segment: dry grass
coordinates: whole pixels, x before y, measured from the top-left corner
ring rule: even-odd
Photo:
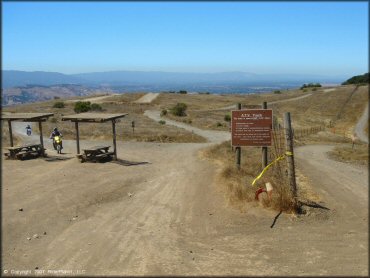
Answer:
[[[254,187],[252,183],[255,177],[259,174],[262,169],[261,162],[261,148],[255,147],[250,147],[242,148],[242,159],[240,171],[235,164],[235,152],[231,149],[230,142],[226,142],[219,145],[211,147],[204,151],[203,156],[216,162],[221,166],[221,170],[218,175],[219,182],[223,187],[225,193],[230,204],[240,208],[242,203],[251,202],[255,201],[255,193],[258,188],[263,187],[266,182],[270,182],[274,188],[271,200],[265,200],[263,203],[265,206],[278,211],[282,210],[288,212],[293,211],[293,205],[291,193],[289,189],[286,175],[284,170],[285,160],[279,162],[270,167]]]
[[[125,94],[118,96],[113,96],[103,103],[101,105],[105,113],[129,113],[129,115],[116,124],[117,140],[149,141],[150,142],[206,142],[204,138],[190,132],[172,126],[159,124],[143,115],[144,111],[148,109],[153,109],[153,106],[149,104],[134,104],[133,101],[141,97],[144,94]],[[16,106],[14,107],[6,107],[2,110],[13,112],[46,112],[55,113],[53,117],[43,124],[44,133],[48,134],[56,125],[61,130],[65,139],[75,139],[75,128],[73,123],[61,121],[61,117],[64,115],[74,114],[73,108],[75,104],[66,102],[64,108],[53,108],[54,101],[43,102]],[[83,123],[79,125],[80,129],[80,135],[81,139],[93,139],[110,140],[112,137],[112,127],[110,122],[101,124],[89,123]],[[132,121],[136,122],[134,132],[131,126]],[[33,124],[33,129],[38,133],[38,126]]]
[[[339,161],[353,163],[368,166],[369,164],[369,160],[368,145],[359,143],[354,145],[353,149],[352,147],[352,143],[349,143],[345,145],[339,145],[335,147],[332,151],[328,153],[331,158],[336,160]]]
[[[347,131],[356,124],[368,102],[368,86],[362,86],[351,96],[355,86],[341,86],[332,91],[326,92],[322,89],[315,92],[314,91],[312,96],[292,102],[278,103],[273,105],[274,113],[279,119],[281,123],[284,112],[290,112],[291,114],[293,127],[308,127],[320,125],[329,127],[331,121],[337,132]]]
[[[193,126],[206,129],[217,130],[229,130],[229,123],[224,121],[224,115],[229,114],[231,109],[227,110],[221,109],[223,108],[241,103],[243,108],[260,108],[262,103],[266,100],[268,102],[302,96],[310,93],[299,90],[291,90],[289,91],[284,91],[280,94],[275,94],[271,93],[243,95],[237,94],[229,94],[219,95],[187,94],[183,95],[179,94],[172,94],[168,93],[162,94],[153,102],[160,110],[164,109],[168,110],[180,102],[185,103],[188,107],[186,117],[177,117],[169,114],[165,117],[186,122],[190,122]]]

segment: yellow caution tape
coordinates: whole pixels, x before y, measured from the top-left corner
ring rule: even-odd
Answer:
[[[253,186],[256,182],[259,178],[260,179],[270,166],[287,156],[293,156],[293,153],[288,151],[286,151],[285,154],[282,155],[277,158],[272,162],[266,166],[258,176],[253,180],[252,185]]]

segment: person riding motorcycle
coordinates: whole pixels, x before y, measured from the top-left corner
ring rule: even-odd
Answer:
[[[62,134],[57,128],[56,126],[53,130],[53,131],[50,136],[50,139],[53,139],[53,143],[54,149],[56,149],[56,145],[54,139],[55,136],[59,136],[62,137]],[[61,143],[61,149],[63,149],[62,142]]]
[[[26,129],[26,133],[29,137],[31,134],[32,130],[30,126],[31,125],[27,125]]]

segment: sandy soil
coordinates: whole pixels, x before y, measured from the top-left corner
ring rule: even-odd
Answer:
[[[103,103],[105,99],[110,98],[113,96],[120,95],[118,94],[108,94],[110,95],[96,97],[92,97],[78,100],[67,100],[64,102],[70,103],[74,103],[80,101],[89,101],[95,103]]]
[[[137,103],[150,103],[160,95],[160,93],[148,93],[146,94],[137,100],[133,102]]]
[[[330,275],[368,275],[368,192],[367,169],[329,160],[325,154],[331,146],[309,146],[296,149],[297,166],[300,172],[307,177],[316,191],[322,196],[323,202],[318,204],[329,209],[306,207],[309,215],[297,217],[265,210],[253,205],[245,214],[226,205],[222,191],[215,177],[218,169],[214,164],[200,158],[198,151],[212,143],[200,144],[118,143],[118,155],[122,160],[118,163],[79,163],[75,157],[75,142],[64,140],[65,154],[57,155],[50,149],[48,159],[20,161],[2,160],[3,185],[2,189],[3,243],[2,270],[30,270],[33,275],[36,267],[40,270],[72,270],[72,274],[99,275]],[[108,142],[81,141],[81,148],[89,146]]]
[[[369,139],[367,134],[365,132],[365,128],[369,121],[369,108],[367,104],[366,107],[361,117],[355,127],[355,134],[360,140],[364,142],[369,143]]]

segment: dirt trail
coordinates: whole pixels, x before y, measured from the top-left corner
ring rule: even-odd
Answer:
[[[247,213],[242,213],[228,206],[215,178],[217,166],[198,157],[198,151],[211,144],[172,144],[118,142],[118,156],[126,161],[121,164],[109,163],[80,163],[74,158],[75,148],[74,142],[65,140],[65,154],[42,159],[23,161],[3,160],[2,212],[3,220],[3,269],[12,270],[45,270],[72,270],[75,276],[82,269],[85,275],[297,275],[368,275],[368,269],[368,188],[366,170],[330,160],[324,154],[331,146],[309,146],[296,149],[297,168],[310,178],[313,186],[323,196],[324,202],[320,204],[331,209],[327,210],[311,208],[313,215],[297,218],[284,214],[278,216],[275,226],[270,228],[277,213],[252,206]],[[110,142],[81,141],[81,148],[97,144],[105,144]],[[220,142],[227,136],[215,133],[217,140],[212,137],[212,142]],[[145,113],[156,120],[159,115],[155,112]],[[201,136],[208,137],[213,131],[208,131]],[[177,123],[182,128],[189,128]],[[40,238],[33,238],[36,233]]]
[[[73,100],[66,100],[66,102],[73,103],[80,101],[89,101],[95,103],[103,103],[106,98],[111,98],[113,96],[120,95],[118,94],[110,94],[108,95],[96,97],[91,97],[83,99]]]
[[[146,94],[137,100],[133,102],[135,103],[150,103],[160,95],[160,93],[148,93]]]
[[[198,128],[192,126],[187,124],[172,120],[165,118],[166,124],[167,124],[175,126],[186,130],[194,133],[205,138],[210,142],[215,143],[220,143],[224,141],[230,140],[231,136],[230,132],[220,131],[205,130]],[[144,115],[156,121],[159,121],[164,119],[160,116],[160,112],[155,110],[145,110]]]
[[[354,129],[355,134],[360,140],[364,142],[369,143],[369,139],[367,134],[365,133],[365,129],[369,122],[369,109],[368,104],[367,104],[363,113],[361,117],[355,127],[355,131]]]

